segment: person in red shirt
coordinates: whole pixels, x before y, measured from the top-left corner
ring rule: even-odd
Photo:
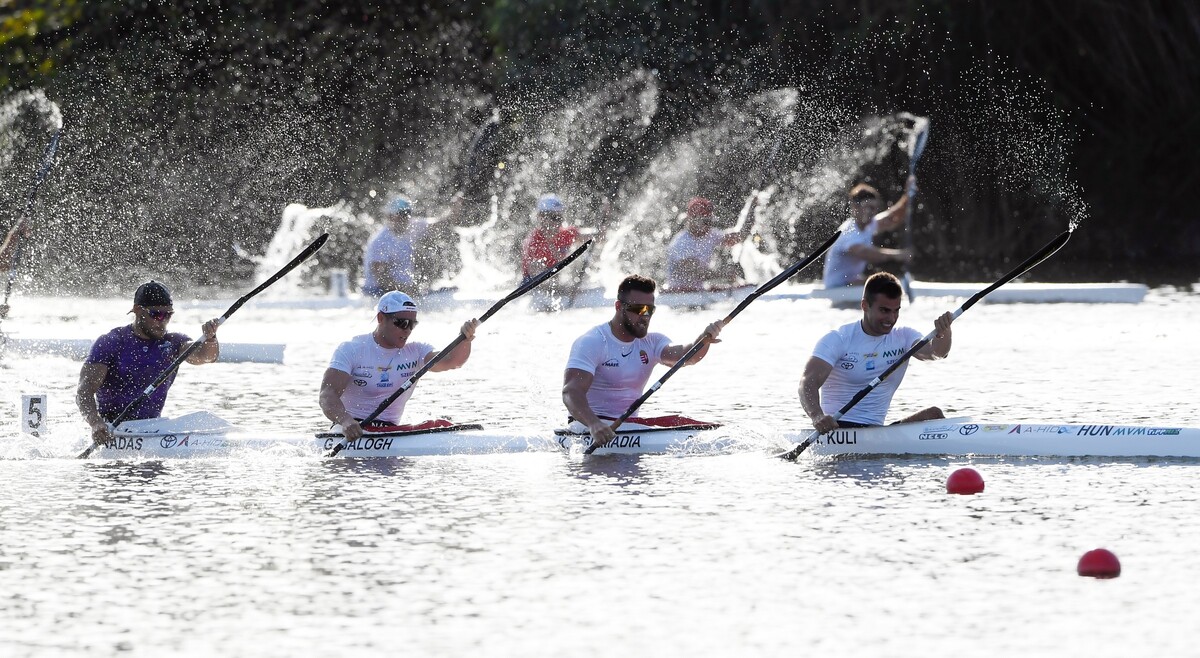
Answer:
[[[567,255],[583,234],[579,228],[563,224],[564,204],[555,194],[548,194],[542,196],[537,202],[534,228],[524,240],[522,248],[522,281],[526,282]]]

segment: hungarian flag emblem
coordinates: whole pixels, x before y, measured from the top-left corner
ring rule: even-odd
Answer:
[[[649,363],[648,353],[644,350],[640,350],[640,357],[641,361],[644,365]]]

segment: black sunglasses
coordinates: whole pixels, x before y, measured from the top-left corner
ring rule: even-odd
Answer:
[[[157,321],[168,320],[173,316],[173,310],[163,310],[151,309],[144,306],[141,306],[150,318]]]
[[[409,330],[415,327],[420,322],[416,319],[400,318],[390,318],[393,325],[401,329]]]
[[[654,304],[636,303],[630,303],[625,301],[621,301],[625,309],[641,316],[651,317],[657,308]]]
[[[415,319],[410,319],[406,317],[395,317],[391,319],[391,323],[402,329],[411,329],[417,325]]]

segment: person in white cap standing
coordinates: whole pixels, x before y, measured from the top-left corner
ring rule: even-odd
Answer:
[[[319,397],[320,407],[327,418],[340,426],[346,439],[355,440],[364,434],[360,421],[368,416],[403,383],[438,354],[428,343],[409,341],[418,321],[418,305],[410,296],[400,291],[392,291],[382,296],[377,305],[376,328],[370,333],[354,337],[338,346],[323,377]],[[429,370],[439,372],[458,368],[465,364],[471,354],[471,344],[479,321],[473,318],[462,325],[461,332],[465,339],[453,351]],[[414,385],[377,417],[380,424],[399,425],[407,400],[412,396]]]
[[[568,254],[580,238],[591,233],[574,226],[564,225],[563,220],[565,205],[557,195],[547,194],[538,199],[534,220],[535,226],[522,243],[522,283],[526,282],[560,260]]]

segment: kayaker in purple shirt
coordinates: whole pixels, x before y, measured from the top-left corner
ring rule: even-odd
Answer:
[[[186,335],[167,331],[167,325],[174,311],[169,290],[162,284],[152,280],[141,285],[136,291],[132,311],[135,317],[131,325],[115,328],[97,339],[82,367],[76,397],[77,406],[90,427],[94,441],[105,443],[113,437],[108,424],[130,403],[136,400],[143,392],[193,341]],[[124,419],[129,420],[159,417],[176,373],[172,373],[161,385]],[[205,342],[187,358],[187,362],[197,365],[215,361],[219,355],[219,344],[215,334],[220,324],[216,318],[202,325]]]

